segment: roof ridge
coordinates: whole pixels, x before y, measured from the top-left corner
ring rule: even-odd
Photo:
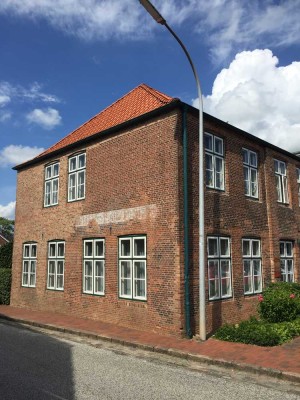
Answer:
[[[151,95],[155,97],[160,101],[164,103],[167,103],[169,99],[170,100],[173,101],[177,99],[169,96],[155,89],[144,83],[143,83],[139,85],[141,87],[146,91],[151,94]],[[158,95],[159,93],[159,97]],[[166,100],[163,100],[164,99]]]

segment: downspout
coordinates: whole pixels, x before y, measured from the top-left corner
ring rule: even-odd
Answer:
[[[185,331],[188,338],[192,337],[191,325],[190,320],[190,298],[189,275],[189,230],[188,189],[188,148],[187,125],[187,106],[183,104],[182,121],[183,149],[183,193],[184,225],[184,293],[185,315]]]

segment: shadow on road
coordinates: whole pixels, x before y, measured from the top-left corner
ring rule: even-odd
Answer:
[[[56,399],[65,400],[75,400],[75,390],[73,376],[72,353],[72,345],[54,338],[45,335],[23,326],[21,324],[8,322],[0,320],[0,400],[51,400]]]

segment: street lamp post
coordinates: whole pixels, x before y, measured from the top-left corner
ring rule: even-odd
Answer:
[[[183,43],[167,23],[163,17],[156,9],[149,0],[139,0],[140,2],[157,23],[164,25],[179,44],[187,57],[193,72],[196,81],[199,103],[199,332],[201,340],[206,340],[206,319],[205,296],[205,259],[204,252],[205,248],[204,243],[204,182],[203,159],[203,107],[201,87],[197,71],[187,50]]]

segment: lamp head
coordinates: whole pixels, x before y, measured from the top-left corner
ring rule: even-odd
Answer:
[[[156,9],[149,0],[139,0],[140,2],[146,10],[153,18],[156,22],[161,24],[164,25],[166,24],[166,21],[162,16]]]

